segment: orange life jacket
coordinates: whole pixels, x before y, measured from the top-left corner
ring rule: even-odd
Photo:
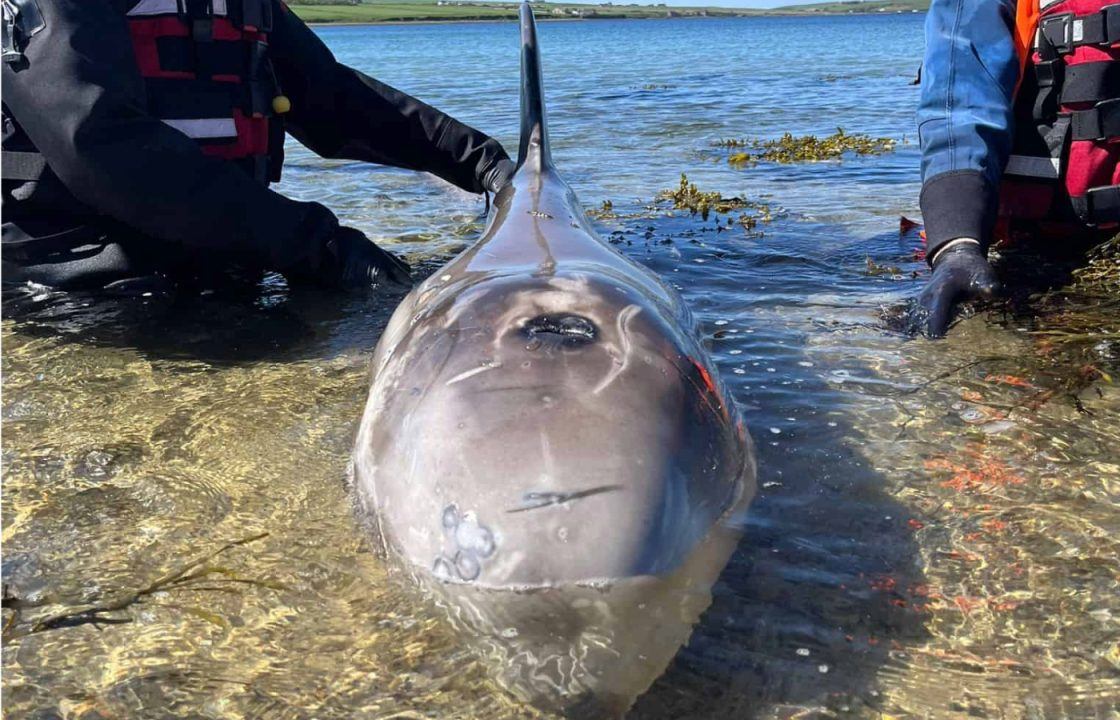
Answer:
[[[1016,92],[1014,140],[1001,185],[1000,214],[1004,219],[1040,221],[1077,221],[1090,227],[1111,228],[1120,223],[1120,3],[1107,4],[1106,0],[1018,0],[1015,39],[1022,71]]]

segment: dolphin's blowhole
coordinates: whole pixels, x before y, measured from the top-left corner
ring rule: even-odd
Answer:
[[[572,347],[595,343],[599,333],[597,326],[589,319],[579,315],[564,313],[552,313],[539,315],[526,321],[521,328],[521,332],[527,340]]]

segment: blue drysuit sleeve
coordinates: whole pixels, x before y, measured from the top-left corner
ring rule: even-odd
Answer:
[[[922,159],[922,187],[921,203],[931,258],[939,246],[957,237],[978,238],[986,247],[996,215],[999,181],[1011,147],[1014,91],[1020,73],[1014,44],[1015,0],[933,0],[926,18],[926,42],[918,120]]]

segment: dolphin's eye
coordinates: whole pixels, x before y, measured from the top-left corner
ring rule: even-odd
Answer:
[[[597,328],[593,322],[584,317],[572,314],[543,314],[535,317],[527,321],[522,327],[522,332],[529,340],[549,341],[569,346],[583,345],[595,342],[598,334]]]

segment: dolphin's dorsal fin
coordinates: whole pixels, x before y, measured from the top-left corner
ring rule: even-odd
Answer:
[[[520,6],[520,23],[522,47],[521,64],[521,129],[518,167],[528,166],[539,171],[552,166],[543,95],[542,77],[534,14],[527,1]]]

